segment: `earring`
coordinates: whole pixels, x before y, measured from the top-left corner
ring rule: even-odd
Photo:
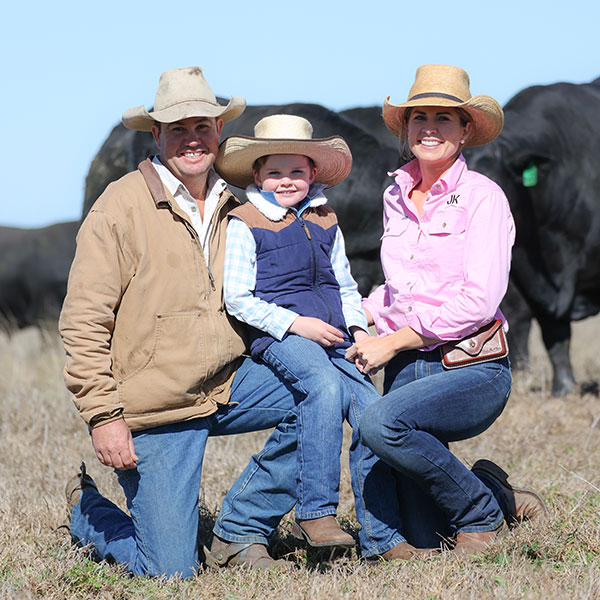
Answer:
[[[464,144],[465,142],[464,138],[463,140],[462,138],[460,141],[460,144]]]

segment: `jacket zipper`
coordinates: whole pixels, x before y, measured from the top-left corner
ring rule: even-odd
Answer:
[[[315,293],[321,300],[326,309],[327,315],[328,315],[327,322],[331,324],[332,318],[330,308],[321,293],[317,284],[317,264],[315,251],[310,232],[305,222],[298,214],[294,213],[296,218],[304,231],[308,241],[311,250],[312,264],[312,286]]]
[[[193,238],[197,244],[199,248],[200,253],[204,259],[206,266],[210,284],[213,291],[216,291],[215,283],[210,266],[204,257],[203,248],[198,235],[194,227],[186,219],[182,219],[186,227]]]
[[[216,286],[214,277],[212,271],[210,262],[211,256],[209,252],[209,260],[207,261],[204,255],[204,247],[200,240],[197,232],[193,226],[185,218],[183,220],[188,230],[198,244],[203,257],[205,261],[210,284],[213,291],[216,291]],[[216,215],[220,213],[222,209],[229,199],[227,196],[225,199],[220,201],[215,208],[208,230],[207,234],[205,235],[204,242],[206,242],[206,236],[209,236],[209,247],[214,235],[216,219]]]
[[[222,196],[224,192],[225,198],[220,198],[220,199],[213,213],[208,230],[207,235],[209,238],[209,248],[214,238],[216,229],[215,225],[218,221],[218,216],[231,197],[235,198],[233,195],[229,196],[226,188],[221,194]],[[210,262],[212,259],[212,253],[209,253],[209,260],[206,261],[209,278],[213,291],[216,291],[215,281],[212,272]],[[206,235],[204,240],[206,243]]]

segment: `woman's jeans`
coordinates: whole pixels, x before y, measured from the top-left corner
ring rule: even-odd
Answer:
[[[315,342],[297,335],[290,335],[280,342],[273,342],[261,356],[301,397],[297,412],[297,469],[298,473],[296,519],[312,519],[336,514],[339,497],[340,465],[344,420],[348,421],[353,430],[349,456],[350,471],[357,519],[361,527],[359,537],[364,556],[380,554],[404,540],[398,533],[400,522],[398,498],[395,489],[395,478],[392,470],[361,443],[358,433],[358,421],[366,406],[380,403],[380,397],[368,377],[360,373],[354,364],[345,360],[345,350],[327,350]]]
[[[386,368],[383,399],[365,410],[360,420],[360,435],[365,444],[387,463],[397,470],[403,517],[402,534],[415,545],[439,545],[440,537],[460,532],[490,531],[501,525],[503,514],[491,491],[448,450],[448,443],[474,437],[487,429],[501,414],[510,393],[512,382],[508,358],[446,371],[442,366],[438,349],[430,351],[408,351],[399,353]]]

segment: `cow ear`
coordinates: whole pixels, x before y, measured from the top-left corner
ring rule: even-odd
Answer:
[[[512,155],[507,159],[507,167],[514,180],[525,187],[534,187],[539,181],[552,167],[554,160],[550,154],[525,152]]]

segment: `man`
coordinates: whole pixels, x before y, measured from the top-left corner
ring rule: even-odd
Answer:
[[[241,358],[246,346],[241,326],[224,311],[222,291],[226,214],[239,204],[213,170],[223,122],[238,117],[246,107],[244,99],[233,97],[227,106],[218,104],[199,67],[170,70],[161,75],[152,113],[140,106],[123,113],[125,127],[153,133],[159,155],[140,164],[139,169],[107,187],[81,226],[59,326],[67,354],[65,380],[90,431],[93,446],[100,463],[114,468],[125,494],[130,517],[101,495],[84,468],[67,486],[72,538],[83,545],[91,544],[100,558],[114,559],[135,574],[191,577],[198,565],[198,500],[203,456],[207,437],[276,427],[262,451],[256,455],[225,497],[212,544],[213,564],[245,564],[259,568],[273,565],[266,548],[270,534],[295,502],[295,399],[266,366]]]

